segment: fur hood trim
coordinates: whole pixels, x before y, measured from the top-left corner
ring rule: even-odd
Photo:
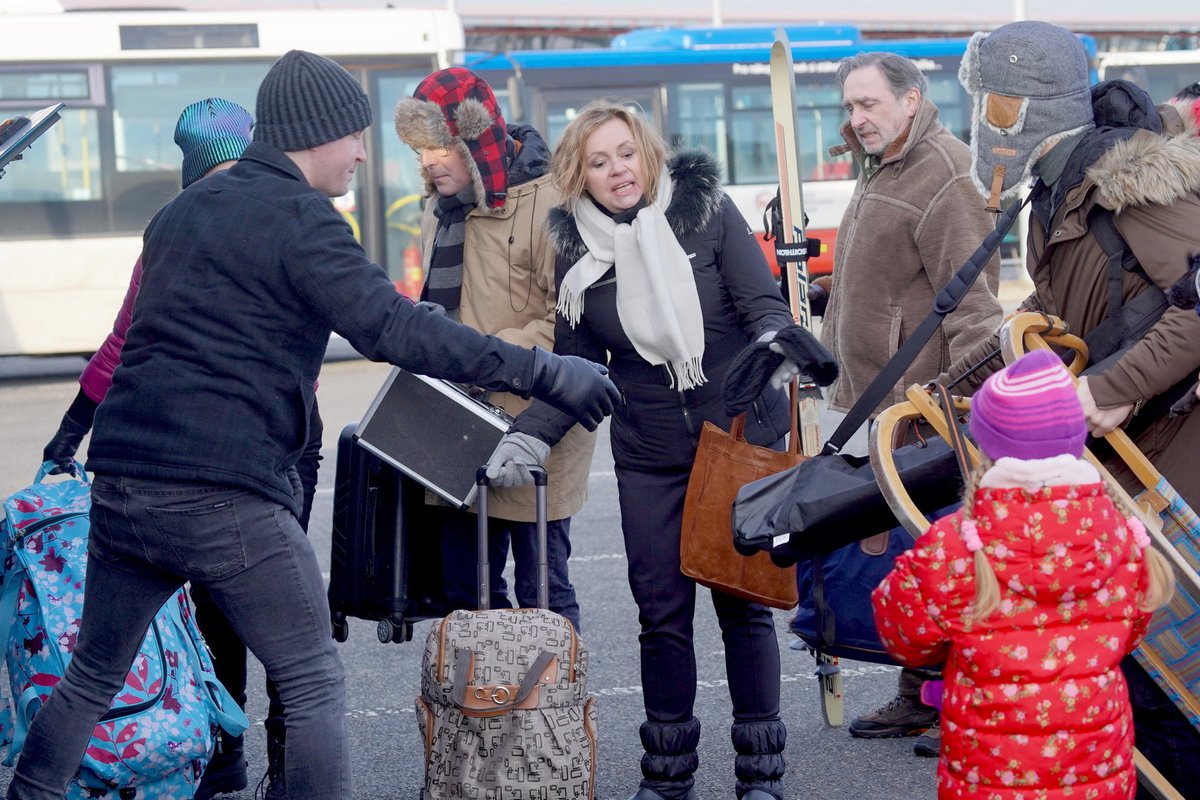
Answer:
[[[719,212],[724,196],[719,166],[712,155],[701,149],[689,149],[677,153],[670,157],[667,164],[674,186],[671,202],[665,213],[668,224],[678,239],[689,236],[706,228]],[[557,254],[572,262],[576,261],[584,255],[586,248],[579,233],[574,215],[568,208],[561,206],[551,210],[547,222],[550,237]]]
[[[1097,185],[1101,204],[1117,213],[1128,207],[1155,204],[1168,204],[1200,190],[1200,138],[1188,134],[1169,137],[1139,130],[1131,137],[1112,146],[1087,170],[1087,178]]]

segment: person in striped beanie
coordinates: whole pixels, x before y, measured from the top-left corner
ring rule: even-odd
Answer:
[[[1038,350],[1027,354],[1005,369],[991,376],[973,396],[970,431],[978,447],[994,463],[1005,457],[1024,460],[1048,459],[1065,455],[1077,460],[1081,457],[1088,432],[1081,404],[1070,376],[1058,358],[1048,351]]]
[[[1173,575],[1164,557],[1155,550],[1140,516],[1107,488],[1096,467],[1082,458],[1087,431],[1084,411],[1069,373],[1054,353],[1038,349],[989,377],[973,397],[970,430],[984,457],[968,482],[962,509],[934,523],[872,593],[876,624],[886,647],[903,665],[916,666],[945,662],[941,714],[943,735],[938,774],[938,797],[943,800],[973,795],[1010,798],[1088,796],[1132,800],[1138,788],[1133,758],[1133,713],[1120,662],[1144,636],[1153,610],[1165,604],[1173,591]]]
[[[183,110],[175,128],[174,140],[183,154],[181,176],[183,189],[219,167],[228,167],[239,158],[250,143],[253,122],[247,110],[236,103],[217,97],[211,97],[191,104]]]

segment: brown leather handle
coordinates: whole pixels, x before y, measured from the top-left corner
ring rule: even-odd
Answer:
[[[786,451],[793,454],[799,454],[801,445],[799,431],[799,413],[797,381],[793,380],[789,392],[789,409],[790,429]],[[734,440],[744,442],[744,435],[746,412],[742,412],[733,418],[730,425],[729,434]]]

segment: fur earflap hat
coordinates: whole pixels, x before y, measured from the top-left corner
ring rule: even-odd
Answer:
[[[991,33],[975,33],[969,42],[958,72],[960,81],[972,99],[971,145],[972,157],[972,179],[990,207],[998,208],[1000,200],[1017,195],[1030,176],[1033,165],[1051,145],[1071,134],[1094,126],[1090,87],[1091,83],[1087,52],[1079,38],[1064,28],[1040,21],[1021,21],[1002,26]]]
[[[453,67],[433,72],[419,84],[412,97],[402,99],[396,107],[395,122],[398,137],[415,151],[430,148],[458,149],[476,184],[476,197],[490,207],[502,206],[507,196],[507,168],[511,157],[506,125],[491,87],[479,76],[465,68]],[[436,190],[427,177],[425,190],[432,196]]]
[[[980,449],[993,462],[1005,456],[1024,460],[1049,458],[1064,454],[1081,458],[1087,434],[1085,416],[1069,373],[1059,358],[1047,350],[1033,350],[988,378],[972,397],[970,431]]]

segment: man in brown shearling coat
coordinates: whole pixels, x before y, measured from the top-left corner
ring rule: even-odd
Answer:
[[[938,110],[926,97],[927,79],[910,59],[888,53],[866,53],[844,59],[837,70],[849,119],[841,128],[845,143],[830,153],[852,152],[861,170],[854,193],[839,228],[832,288],[823,321],[822,340],[834,354],[841,372],[831,391],[829,407],[845,413],[932,308],[934,298],[995,226],[969,176],[970,149],[938,121]],[[996,296],[999,280],[999,257],[994,255],[981,277],[919,355],[879,410],[904,399],[903,392],[910,384],[931,381],[996,330],[1001,321],[1001,307]],[[884,707],[855,719],[848,728],[855,737],[884,738],[922,734],[913,748],[919,755],[937,756],[940,742],[937,711],[919,702],[921,683],[938,675],[933,671],[905,669],[900,674],[897,696]]]
[[[830,153],[851,152],[862,170],[839,228],[831,293],[823,320],[822,341],[833,352],[841,373],[831,389],[829,407],[845,413],[933,307],[933,298],[968,259],[995,224],[969,178],[970,149],[938,121],[938,109],[925,96],[927,79],[910,59],[886,53],[866,53],[843,60],[838,70],[849,120],[841,127],[845,142]],[[978,342],[992,335],[1002,318],[998,298],[999,257],[994,255],[982,276],[920,354],[879,410],[904,400],[904,390],[914,382],[924,383],[938,376]]]

